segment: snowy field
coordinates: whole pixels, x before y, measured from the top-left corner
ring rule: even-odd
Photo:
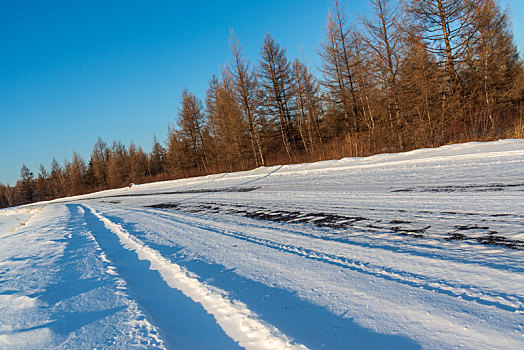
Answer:
[[[66,348],[281,349],[285,348],[338,349],[524,349],[524,144],[520,139],[485,143],[470,143],[409,152],[297,165],[268,167],[247,171],[135,186],[0,211],[0,348]]]

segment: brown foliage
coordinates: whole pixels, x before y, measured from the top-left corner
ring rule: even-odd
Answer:
[[[254,168],[258,166],[312,161],[408,150],[474,140],[483,141],[505,138],[524,138],[524,68],[516,50],[507,14],[496,0],[406,0],[403,7],[391,0],[371,0],[375,16],[360,20],[362,31],[352,27],[343,7],[336,1],[329,14],[320,51],[320,80],[313,76],[311,69],[299,60],[289,61],[283,48],[269,34],[264,38],[256,70],[246,59],[235,36],[230,39],[232,57],[219,76],[211,79],[204,106],[196,96],[187,90],[183,91],[176,127],[170,127],[165,149],[154,137],[153,150],[147,154],[133,144],[128,147],[117,141],[110,148],[99,138],[95,144],[88,165],[74,152],[72,161],[60,166],[54,158],[49,174],[42,166],[36,179],[27,167],[22,167],[21,178],[14,187],[0,185],[0,207],[9,206],[127,185],[131,182],[147,182]]]

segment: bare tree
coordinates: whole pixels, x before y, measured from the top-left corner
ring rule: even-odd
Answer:
[[[154,134],[153,141],[153,146],[148,158],[148,167],[150,176],[156,176],[162,173],[164,169],[165,157],[165,149],[161,146]]]
[[[364,18],[363,23],[367,31],[367,35],[364,40],[373,53],[374,61],[374,66],[378,73],[377,75],[383,78],[383,86],[382,90],[385,94],[386,106],[391,128],[397,135],[399,148],[403,150],[403,117],[401,112],[400,99],[400,91],[398,81],[398,74],[403,62],[405,54],[401,51],[405,43],[401,29],[402,15],[396,3],[390,0],[371,0],[371,5],[374,11],[374,15],[373,20]]]
[[[132,141],[128,148],[127,160],[129,171],[129,180],[132,182],[142,182],[147,173],[147,168],[148,162],[147,157],[141,147],[137,147]]]
[[[268,33],[265,38],[260,54],[259,69],[260,83],[264,93],[264,104],[267,114],[271,116],[278,121],[282,143],[290,161],[292,160],[292,153],[295,147],[294,137],[293,112],[293,92],[291,68],[285,54],[285,50],[281,48]]]
[[[207,173],[208,169],[208,159],[204,139],[204,120],[203,107],[201,101],[192,93],[184,89],[181,96],[182,104],[178,115],[179,117],[177,122],[180,129],[179,131],[181,136],[188,144],[192,153],[192,157],[198,158],[198,165],[202,167]]]
[[[368,130],[373,132],[376,122],[376,114],[375,109],[372,105],[372,93],[376,88],[371,67],[373,63],[371,49],[366,44],[363,36],[360,31],[353,29],[351,33],[352,41],[354,45],[353,49],[355,61],[355,67],[357,84],[359,87],[359,94],[360,106],[363,118]]]
[[[35,197],[37,201],[40,201],[48,199],[50,194],[49,187],[49,175],[44,166],[40,164],[39,172],[38,176],[35,182]]]
[[[457,71],[457,64],[461,63],[469,48],[473,38],[474,30],[473,26],[474,16],[472,2],[468,0],[410,0],[408,5],[409,11],[414,17],[423,30],[424,35],[424,39],[427,43],[427,49],[438,56],[445,65],[448,77],[452,81],[459,78]]]
[[[213,145],[210,152],[210,157],[212,157],[214,162],[218,163],[220,167],[224,162],[224,157],[226,156],[223,151],[224,143],[222,136],[220,121],[218,117],[217,108],[217,96],[220,85],[219,79],[213,73],[213,75],[209,82],[209,86],[206,92],[205,105],[205,110],[208,126],[211,135],[211,141]]]
[[[470,95],[470,100],[475,109],[482,109],[484,113],[476,113],[479,118],[476,126],[480,132],[484,132],[489,128],[494,130],[496,126],[495,118],[497,113],[509,109],[512,103],[522,98],[524,91],[523,71],[513,39],[507,13],[500,8],[495,0],[470,0],[472,3],[475,32],[473,44],[467,56],[467,65],[468,91]]]
[[[228,68],[232,76],[232,82],[237,101],[238,101],[242,111],[244,120],[246,120],[249,127],[248,131],[253,157],[257,166],[265,166],[265,161],[262,149],[262,144],[259,131],[260,127],[258,112],[260,104],[259,92],[257,78],[255,71],[250,68],[250,64],[245,58],[237,39],[233,32],[231,32],[230,43],[232,58]]]
[[[438,135],[442,135],[443,122],[444,120],[440,112],[441,107],[442,73],[434,56],[426,49],[426,45],[421,36],[419,29],[415,26],[409,26],[406,30],[406,36],[405,40],[406,48],[406,57],[399,73],[402,90],[403,105],[406,112],[407,122],[412,128],[408,134],[414,147],[421,147],[425,145],[429,145],[434,146],[438,144]]]
[[[320,152],[322,158],[325,157],[322,138],[319,125],[322,112],[322,108],[319,93],[319,86],[315,79],[305,64],[297,59],[293,63],[293,73],[294,93],[296,100],[297,109],[298,113],[297,124],[306,153],[310,150],[313,152]]]
[[[95,187],[102,189],[107,187],[108,183],[107,166],[108,162],[109,152],[107,145],[99,136],[92,151],[89,163],[93,178]]]
[[[20,180],[16,183],[16,195],[18,199],[17,202],[20,204],[25,204],[33,202],[34,198],[34,175],[24,163],[21,168]]]
[[[247,161],[246,152],[249,146],[245,142],[249,134],[249,126],[248,121],[244,120],[241,109],[236,99],[232,74],[227,68],[222,71],[222,78],[220,82],[216,79],[212,80],[207,95],[206,104],[211,133],[215,144],[215,148],[214,152],[217,156],[217,161],[219,166],[226,164],[229,171],[247,168],[246,159]]]
[[[74,195],[75,194],[79,194],[85,192],[86,183],[86,179],[85,177],[87,169],[84,160],[75,152],[73,152],[73,158],[71,163],[70,182],[70,194]]]
[[[13,205],[12,198],[12,189],[8,184],[6,185],[0,183],[0,208],[5,208],[10,206]]]
[[[112,145],[109,155],[108,163],[107,167],[108,183],[111,188],[116,188],[124,185],[128,183],[129,171],[128,165],[126,160],[127,156],[127,151],[125,145],[120,141],[115,141]]]
[[[357,89],[355,81],[354,64],[351,54],[351,48],[350,29],[348,29],[347,21],[348,21],[344,8],[339,6],[336,0],[329,14],[325,33],[326,37],[321,44],[321,50],[320,55],[322,60],[322,64],[320,69],[323,75],[323,83],[327,90],[328,96],[332,102],[342,107],[343,118],[348,132],[352,129],[356,132],[360,131],[359,122],[359,111],[357,100]]]
[[[65,184],[65,180],[64,173],[61,167],[54,157],[51,164],[50,182],[53,195],[56,198],[64,196],[66,192]]]

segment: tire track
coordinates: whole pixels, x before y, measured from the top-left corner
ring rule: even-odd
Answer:
[[[418,256],[435,260],[442,260],[472,266],[480,266],[519,273],[524,272],[524,268],[519,266],[510,266],[498,261],[489,260],[487,261],[474,255],[470,255],[471,262],[463,258],[464,251],[460,251],[460,256],[454,256],[447,253],[448,246],[437,246],[429,244],[428,241],[432,241],[441,244],[447,241],[444,239],[447,235],[440,234],[429,235],[427,240],[410,240],[410,242],[416,242],[416,245],[399,245],[398,242],[406,242],[401,233],[396,235],[396,241],[390,239],[377,241],[377,238],[388,237],[395,237],[391,227],[378,227],[370,228],[369,225],[358,225],[359,221],[357,221],[351,227],[357,231],[349,232],[341,230],[333,230],[328,227],[320,227],[310,232],[303,230],[300,226],[288,225],[281,225],[278,230],[292,235],[301,236],[318,240],[324,241],[341,243],[350,246],[383,250],[389,252],[408,254],[412,256]],[[233,217],[234,224],[249,229],[253,227],[264,229],[275,230],[275,227],[260,224],[262,220],[253,220],[254,225],[250,223],[240,222]],[[167,216],[174,212],[172,207],[171,210],[150,210],[151,206],[147,206],[148,209],[135,209],[127,207],[130,210],[141,213],[145,210],[154,213],[162,213]],[[201,214],[201,210],[194,210],[177,207],[177,211],[192,215]],[[210,213],[223,213],[223,211],[210,211]],[[371,235],[363,235],[363,233],[368,233]],[[447,251],[444,255],[443,250]]]
[[[438,293],[475,302],[479,304],[492,306],[511,312],[524,313],[524,299],[518,295],[485,290],[475,290],[472,286],[436,279],[423,275],[388,267],[375,265],[369,262],[307,248],[258,237],[229,229],[224,229],[214,225],[200,223],[193,220],[187,219],[173,213],[168,213],[157,210],[144,210],[125,208],[124,211],[131,211],[141,214],[149,215],[166,220],[170,223],[212,232],[225,236],[237,239],[283,252],[300,256],[307,259],[313,260],[348,269],[357,272]],[[320,239],[313,235],[311,238]]]
[[[149,247],[136,237],[89,206],[84,205],[90,212],[105,228],[112,235],[117,237],[123,249],[137,254],[136,261],[146,261],[149,265],[148,272],[141,272],[133,269],[132,274],[140,276],[141,285],[135,284],[134,288],[145,288],[147,294],[151,292],[150,285],[152,281],[152,271],[158,272],[165,284],[173,290],[179,291],[194,302],[194,306],[203,307],[202,311],[207,312],[207,317],[212,316],[222,331],[239,345],[247,349],[265,349],[269,348],[290,349],[307,349],[302,345],[294,343],[273,326],[261,321],[241,301],[227,299],[227,293],[202,283],[179,266],[163,257],[159,252]],[[234,343],[228,344],[220,342],[216,324],[207,326],[202,316],[194,310],[182,310],[189,303],[180,299],[167,301],[172,295],[164,286],[165,302],[155,306],[142,297],[141,301],[149,305],[148,309],[156,319],[165,318],[162,322],[168,322],[172,315],[165,315],[165,308],[172,304],[187,324],[198,325],[198,334],[206,334],[203,344],[197,343],[203,339],[195,335],[191,336],[197,347],[210,348],[229,348],[236,347]],[[196,348],[194,344],[177,344],[174,332],[180,332],[181,325],[166,324],[165,327],[160,327],[174,346],[185,348]],[[159,291],[155,290],[155,299],[159,297]],[[127,258],[126,263],[134,263]]]

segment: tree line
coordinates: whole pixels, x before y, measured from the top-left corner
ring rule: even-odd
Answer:
[[[77,154],[61,165],[54,159],[48,172],[42,165],[36,177],[24,164],[15,187],[0,185],[0,207],[10,206],[123,186],[133,182],[145,182],[248,169],[261,166],[338,158],[346,156],[365,156],[382,152],[394,152],[474,140],[491,140],[508,137],[524,138],[524,67],[515,45],[508,15],[497,0],[371,0],[373,15],[361,18],[349,18],[342,4],[334,2],[329,12],[319,50],[320,64],[315,71],[300,59],[289,60],[283,47],[268,33],[264,39],[256,62],[249,61],[233,32],[230,38],[230,59],[218,75],[211,77],[206,94],[202,100],[190,91],[182,90],[176,124],[169,128],[167,140],[163,147],[155,138],[152,150],[149,154],[132,143],[127,147],[120,142],[114,142],[109,146],[99,138],[87,163]]]

